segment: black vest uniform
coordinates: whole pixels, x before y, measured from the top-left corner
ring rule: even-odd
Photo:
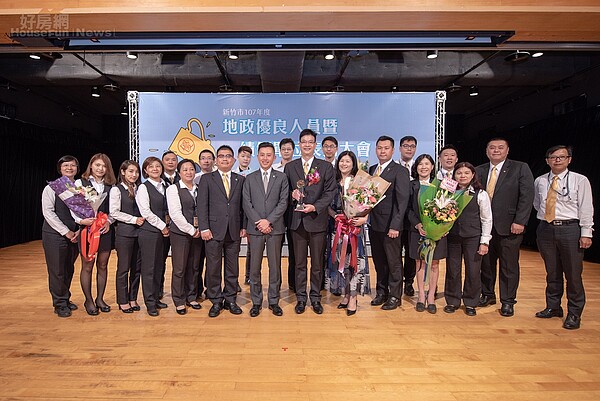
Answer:
[[[130,198],[128,190],[123,187],[123,185],[117,185],[117,187],[121,193],[121,199],[120,210],[124,213],[137,217],[141,217],[139,209],[135,200]],[[123,237],[138,237],[138,225],[121,222],[115,222],[116,226],[116,235]]]
[[[189,224],[194,225],[194,218],[196,215],[196,205],[195,200],[192,196],[187,188],[182,188],[178,185],[177,190],[178,188],[179,197],[181,205],[182,213],[186,220]],[[174,233],[182,235],[190,235],[183,231],[174,223],[170,225],[170,230]],[[197,223],[196,226],[197,229]]]
[[[79,226],[74,220],[67,206],[58,195],[55,195],[55,212],[58,217],[67,228],[71,231],[75,232],[79,230]],[[42,229],[43,232],[54,233],[58,234],[48,223],[44,218]]]
[[[153,184],[146,180],[142,185],[146,186],[150,202],[150,208],[152,212],[162,220],[166,222],[167,208],[166,201],[166,197],[159,192],[154,186]],[[145,220],[143,224],[140,228],[142,230],[156,232],[160,232],[160,230],[152,225]]]
[[[465,208],[458,219],[455,222],[448,235],[455,235],[464,238],[476,237],[481,235],[482,231],[479,207],[477,200],[480,190],[476,190],[473,195],[472,199]]]

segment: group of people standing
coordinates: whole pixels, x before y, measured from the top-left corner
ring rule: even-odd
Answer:
[[[568,314],[563,327],[578,329],[585,299],[581,277],[583,250],[591,245],[593,208],[589,181],[583,176],[567,170],[572,149],[562,146],[551,148],[546,156],[551,172],[534,180],[527,164],[508,159],[509,143],[503,139],[491,139],[485,148],[490,163],[475,167],[467,162],[458,162],[458,150],[449,144],[439,152],[440,167],[437,171],[432,155],[416,155],[417,139],[409,135],[400,140],[400,161],[394,161],[395,139],[383,135],[376,140],[377,163],[368,172],[390,183],[384,198],[366,217],[347,218],[358,240],[346,250],[357,254],[356,266],[332,243],[337,217],[344,214],[343,195],[360,166],[355,154],[347,150],[337,155],[337,139],[328,136],[321,143],[325,160],[316,158],[317,133],[305,128],[299,138],[300,158],[293,159],[295,144],[289,137],[280,142],[281,163],[275,164],[275,148],[271,142],[260,143],[257,154],[260,169],[249,171],[252,148],[240,147],[236,170],[234,150],[225,144],[215,151],[203,150],[199,156],[200,172],[192,159],[179,160],[173,152],[166,152],[161,159],[148,156],[141,167],[132,159],[122,163],[115,177],[110,160],[103,154],[94,154],[77,185],[93,186],[97,192],[109,194],[99,209],[110,217],[100,230],[101,238],[98,253],[91,261],[82,259],[81,283],[88,315],[111,311],[104,299],[109,257],[113,244],[117,252],[116,292],[119,310],[126,314],[141,310],[137,300],[140,281],[148,315],[155,316],[168,305],[163,301],[166,259],[170,247],[172,259],[171,296],[177,313],[184,316],[189,308],[201,310],[200,296],[212,302],[208,315],[216,318],[224,309],[235,315],[243,313],[237,301],[241,238],[247,238],[245,283],[250,285],[251,317],[260,315],[263,305],[261,270],[264,250],[267,254],[268,275],[267,306],[275,316],[283,315],[280,299],[282,249],[286,235],[288,246],[288,284],[296,295],[295,313],[302,314],[309,304],[315,313],[322,314],[321,293],[324,288],[343,298],[337,307],[351,316],[358,310],[358,296],[371,293],[366,238],[368,232],[376,275],[375,295],[370,304],[387,311],[399,308],[403,294],[413,296],[415,278],[418,289],[416,311],[435,313],[440,259],[446,259],[443,312],[453,313],[463,304],[466,315],[476,316],[476,308],[496,304],[495,284],[499,269],[500,315],[513,316],[519,279],[519,248],[532,206],[539,212],[538,244],[547,268],[546,308],[535,315],[543,319],[562,315],[563,275],[567,281]],[[59,317],[68,317],[77,306],[70,301],[70,287],[82,231],[94,221],[76,217],[48,186],[42,194],[42,208],[45,219],[42,232],[53,305]],[[427,284],[418,245],[427,234],[421,222],[418,197],[421,186],[448,176],[473,197],[446,236],[437,242]],[[57,164],[58,173],[73,180],[79,169],[78,160],[64,155]],[[92,294],[92,266],[96,265],[96,298]]]

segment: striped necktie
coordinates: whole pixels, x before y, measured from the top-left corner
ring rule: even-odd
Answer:
[[[497,180],[497,169],[495,165],[492,169],[492,172],[487,185],[486,191],[491,199],[493,198],[494,193]]]
[[[223,185],[224,185],[227,198],[231,197],[230,196],[230,187],[228,178],[226,173],[222,173]]]

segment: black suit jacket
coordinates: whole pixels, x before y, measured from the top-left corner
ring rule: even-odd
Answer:
[[[494,228],[499,235],[506,236],[511,235],[511,227],[512,223],[523,225],[527,225],[532,208],[534,195],[533,176],[531,171],[528,165],[522,162],[506,159],[498,175],[491,205],[492,206],[493,224]],[[477,174],[484,188],[486,187],[490,167],[490,163],[485,163],[476,168]]]
[[[307,183],[304,189],[305,196],[303,200],[304,204],[311,204],[315,206],[317,212],[306,213],[293,211],[295,204],[290,196],[289,219],[289,228],[296,231],[302,221],[306,232],[321,232],[327,230],[328,220],[328,208],[334,198],[336,190],[336,185],[333,168],[331,163],[320,159],[314,158],[312,163],[310,169],[316,169],[320,175],[320,180],[317,184],[308,185],[308,180],[304,174],[302,158],[291,161],[285,165],[284,171],[288,178],[290,193],[297,188],[297,184],[298,180],[303,180]]]
[[[391,161],[379,177],[391,183],[385,194],[385,199],[378,204],[370,214],[370,227],[375,231],[387,233],[391,229],[402,231],[404,228],[404,218],[409,201],[410,191],[410,179],[406,168],[395,162]],[[369,174],[373,175],[376,171],[377,165],[375,165],[370,168]]]
[[[228,230],[232,239],[236,241],[240,239],[240,231],[245,225],[242,204],[242,193],[244,181],[244,177],[232,172],[230,182],[230,195],[229,199],[227,198],[220,171],[216,171],[202,175],[198,186],[197,203],[197,212],[200,231],[210,229],[215,240],[223,241]]]

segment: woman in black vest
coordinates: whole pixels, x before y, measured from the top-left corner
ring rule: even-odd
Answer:
[[[65,203],[59,198],[48,184],[42,192],[42,212],[44,219],[42,230],[42,243],[45,255],[48,273],[49,290],[52,298],[55,313],[60,317],[71,317],[71,311],[77,309],[76,305],[70,302],[70,287],[74,271],[74,264],[77,258],[78,252],[77,244],[80,231]],[[78,161],[74,156],[67,155],[60,158],[57,164],[57,169],[59,174],[68,178],[73,181],[79,167]]]
[[[141,254],[141,270],[143,295],[148,314],[153,317],[159,315],[158,309],[166,308],[168,306],[159,300],[159,293],[161,284],[162,266],[164,255],[164,241],[169,236],[168,217],[165,193],[165,186],[161,178],[163,171],[163,166],[161,160],[152,156],[145,159],[142,165],[142,174],[146,180],[138,189],[136,196],[136,201],[141,215],[145,220],[139,229],[138,238]]]
[[[139,163],[132,160],[125,160],[119,168],[119,185],[112,187],[110,194],[110,216],[116,221],[115,228],[115,246],[118,258],[116,277],[116,292],[119,309],[124,313],[130,313],[140,310],[137,300],[141,271],[141,262],[138,241],[138,228],[144,223],[135,200],[135,196],[138,187],[141,183]]]
[[[435,177],[435,164],[433,158],[427,154],[421,154],[415,161],[411,170],[411,176],[415,179],[410,183],[411,187],[408,216],[410,223],[409,237],[410,243],[409,249],[411,258],[415,260],[418,266],[416,275],[418,291],[418,299],[416,305],[416,311],[421,312],[426,310],[430,313],[434,314],[438,311],[435,302],[435,296],[439,274],[439,260],[446,258],[447,248],[447,243],[446,236],[437,241],[429,276],[428,290],[426,294],[424,279],[425,266],[419,252],[420,245],[419,240],[426,235],[426,233],[421,222],[419,203],[419,193],[421,185],[428,185]]]
[[[88,314],[94,316],[99,314],[98,309],[103,312],[110,312],[110,307],[103,299],[107,281],[107,268],[109,259],[113,244],[114,232],[111,228],[112,219],[108,216],[108,220],[100,230],[101,235],[97,254],[89,261],[82,256],[82,267],[80,275],[80,280],[83,292],[86,299],[84,305]],[[113,170],[111,162],[107,155],[99,153],[92,156],[86,170],[82,175],[81,179],[77,180],[74,184],[89,187],[93,187],[98,194],[106,193],[107,195],[99,207],[98,212],[102,212],[109,216],[109,196],[110,188],[117,183]],[[96,274],[97,294],[95,302],[93,299],[91,286],[92,280],[92,271],[95,263],[96,265]],[[81,220],[73,214],[76,222],[85,226],[89,226],[93,223],[95,219],[91,218]],[[80,244],[86,240],[85,229],[82,232]]]
[[[186,304],[195,309],[200,309],[201,305],[197,301],[197,284],[200,260],[201,244],[202,240],[198,228],[198,219],[196,213],[197,186],[193,182],[196,170],[194,162],[188,158],[179,162],[177,168],[180,178],[179,182],[168,187],[166,193],[169,215],[172,220],[170,238],[171,242],[172,272],[171,292],[176,311],[180,315],[186,314]]]
[[[491,238],[492,218],[491,203],[487,192],[483,190],[476,173],[474,166],[467,162],[460,162],[455,165],[453,177],[458,183],[458,188],[467,190],[472,198],[454,224],[448,235],[448,252],[444,293],[447,304],[444,308],[444,312],[452,313],[460,307],[461,299],[465,306],[465,313],[469,316],[476,316],[475,308],[478,304],[481,291],[481,279],[480,275],[482,258],[488,251],[488,245]],[[465,262],[465,275],[464,286],[461,292],[462,278],[462,258]]]

